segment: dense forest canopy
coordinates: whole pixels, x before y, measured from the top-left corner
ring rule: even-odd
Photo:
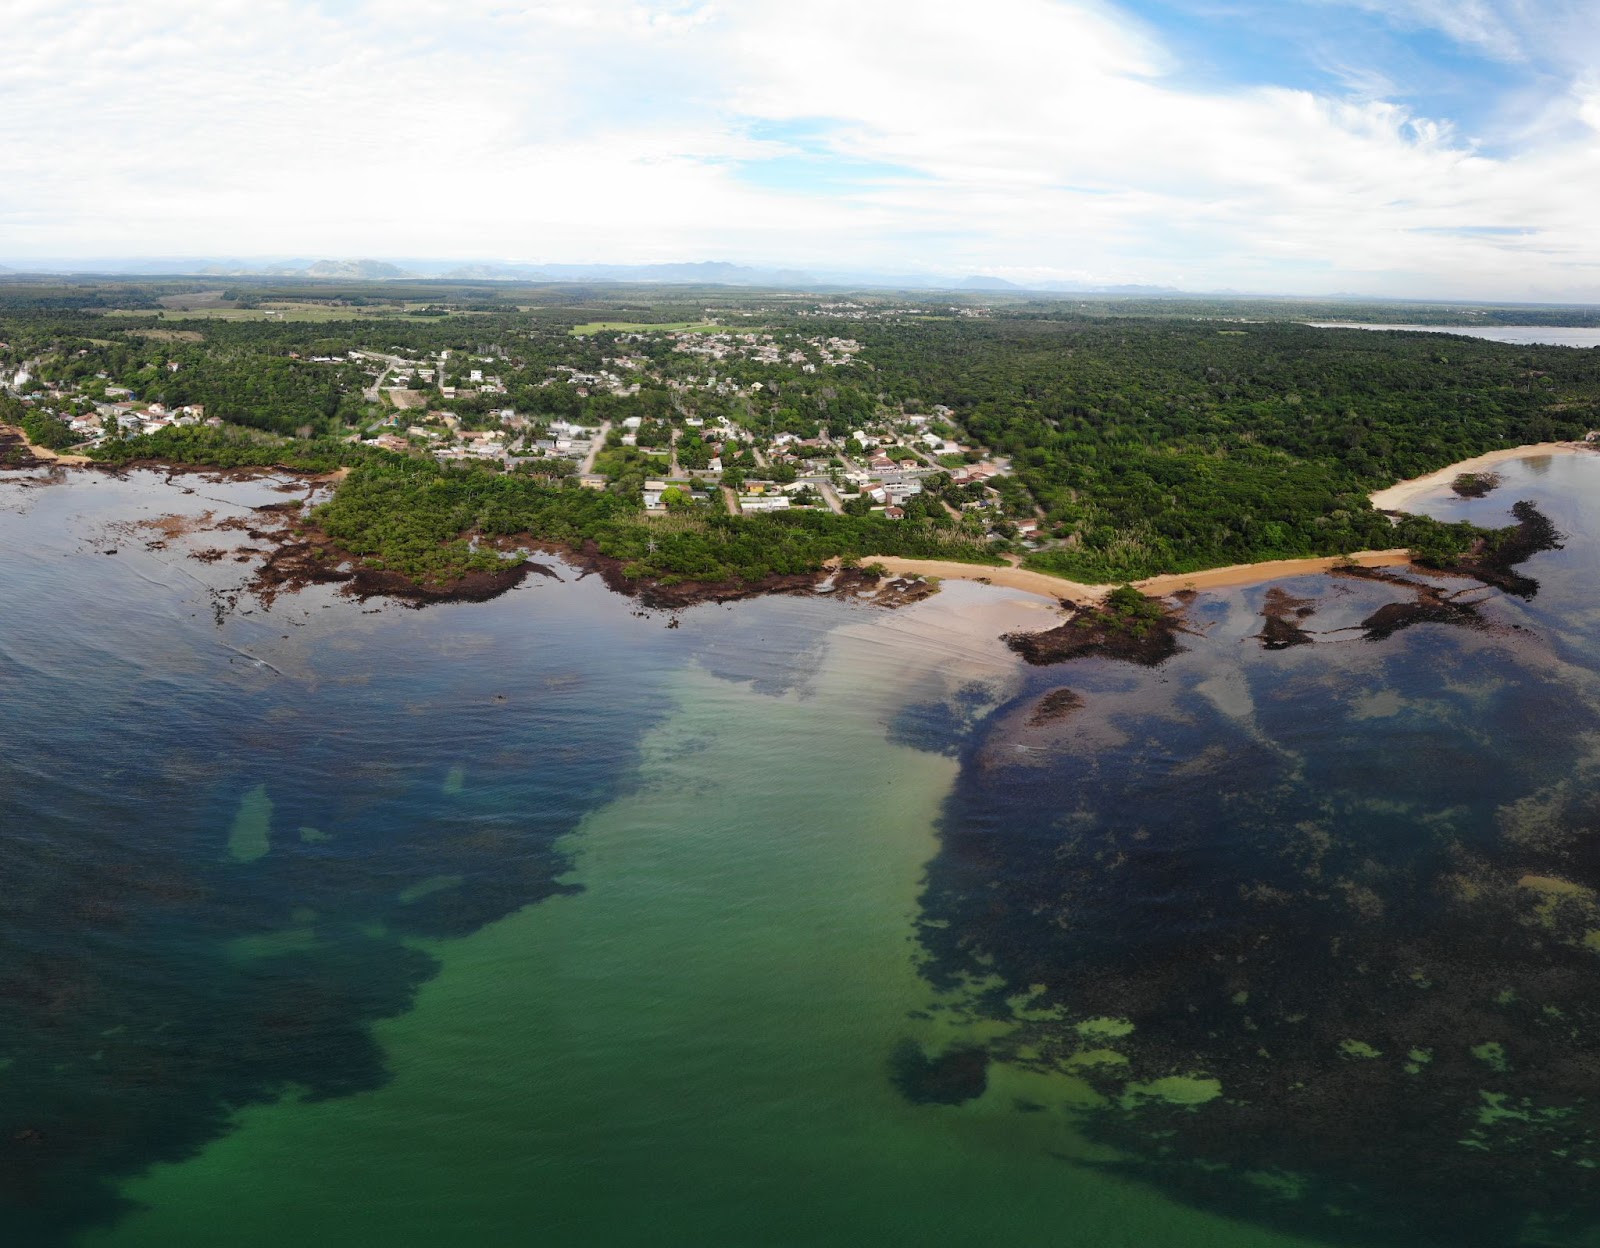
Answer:
[[[952,407],[972,438],[1012,458],[1017,477],[1069,547],[1036,556],[1036,563],[1091,579],[1109,580],[1294,555],[1343,553],[1393,544],[1388,521],[1367,505],[1368,492],[1491,449],[1579,436],[1600,423],[1600,351],[1507,345],[1459,336],[1316,329],[1288,323],[1219,328],[1215,322],[994,321],[917,321],[858,329],[890,395]]]

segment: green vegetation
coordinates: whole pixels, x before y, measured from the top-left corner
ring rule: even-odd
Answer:
[[[420,459],[397,456],[370,460],[357,467],[315,518],[321,529],[344,547],[380,566],[431,584],[505,565],[496,551],[472,544],[472,536],[519,538],[593,551],[622,562],[625,576],[671,584],[683,581],[758,581],[770,576],[817,572],[831,557],[885,554],[997,563],[980,543],[958,541],[932,526],[800,511],[738,518],[708,513],[645,518],[634,501],[614,493],[548,483],[517,474],[496,473],[477,466],[445,467]]]
[[[21,428],[32,445],[53,450],[62,450],[79,440],[66,423],[47,410],[27,406],[15,399],[0,392],[0,423],[10,424]]]
[[[998,563],[981,542],[952,535],[933,525],[797,512],[737,518],[707,512],[646,518],[633,498],[516,472],[504,474],[479,465],[443,466],[428,459],[339,442],[300,442],[235,431],[171,429],[107,443],[92,452],[97,461],[115,465],[148,459],[228,467],[277,466],[310,472],[351,466],[352,472],[314,517],[320,530],[376,568],[398,572],[423,584],[438,586],[469,573],[505,567],[505,558],[475,538],[513,538],[593,551],[623,562],[625,575],[670,584],[685,581],[758,581],[770,576],[817,572],[829,559],[880,554]]]
[[[1143,594],[1132,586],[1125,584],[1111,591],[1097,611],[1083,613],[1076,622],[1081,627],[1089,627],[1097,624],[1117,632],[1124,632],[1136,638],[1143,638],[1163,617],[1163,611],[1159,603]]]
[[[1449,566],[1487,535],[1472,526],[1380,515],[1366,501],[1370,491],[1492,449],[1581,435],[1600,424],[1600,351],[1519,346],[1434,334],[1317,330],[1285,318],[1336,312],[1290,301],[986,298],[982,309],[956,295],[903,315],[907,300],[852,295],[850,319],[835,319],[827,299],[773,292],[450,281],[174,280],[0,283],[0,376],[25,368],[41,389],[7,417],[42,447],[72,444],[64,419],[115,399],[200,409],[223,428],[185,427],[102,443],[94,458],[354,470],[324,515],[344,542],[388,567],[435,580],[500,558],[471,544],[472,533],[586,545],[622,561],[631,575],[665,579],[751,579],[816,567],[831,556],[920,555],[992,561],[999,550],[1022,552],[1028,567],[1086,582],[1117,583],[1229,564],[1407,546],[1423,561]],[[848,515],[812,510],[726,517],[708,466],[720,456],[724,483],[810,481],[793,502],[818,506],[820,481],[870,457],[850,437],[867,429],[871,452],[921,468],[924,492],[900,502],[906,519],[888,523],[839,475]],[[358,440],[407,431],[408,421],[438,432],[441,447],[470,431],[496,430],[510,451],[509,470],[382,452]],[[393,354],[437,371],[421,410],[401,414],[364,396],[380,366],[350,353]],[[577,490],[553,430],[560,421],[615,430],[594,463],[608,490]],[[1560,310],[1435,307],[1340,308],[1351,319],[1546,321]],[[638,501],[645,479],[667,477],[674,445],[679,466],[717,505],[696,504],[676,489],[665,517],[644,517]],[[930,433],[974,449],[942,458],[935,474],[895,439]],[[674,337],[683,330],[730,334],[710,354]],[[965,474],[986,457],[1009,469],[983,481]],[[621,446],[623,422],[635,418],[637,444]]]
[[[334,440],[295,441],[240,430],[197,428],[166,428],[155,433],[109,439],[87,452],[93,461],[115,466],[144,461],[232,468],[245,467],[281,467],[297,471],[325,472],[377,459],[406,459],[381,450]]]
[[[1292,324],[1253,325],[1240,335],[1219,336],[1207,322],[992,321],[876,325],[859,331],[891,395],[951,406],[973,439],[1013,458],[1015,482],[1008,506],[1018,515],[1040,509],[1057,546],[1030,556],[1029,567],[1099,583],[1239,563],[1419,544],[1435,552],[1459,538],[1456,530],[1415,519],[1396,528],[1366,502],[1369,491],[1493,449],[1582,434],[1600,420],[1600,352],[1524,347],[1436,335],[1319,330]]]

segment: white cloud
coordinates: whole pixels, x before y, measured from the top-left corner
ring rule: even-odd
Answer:
[[[512,7],[495,0],[207,0],[12,0],[14,53],[0,65],[0,255],[177,254],[414,255],[610,261],[716,258],[825,267],[994,271],[1010,275],[1282,289],[1360,288],[1397,293],[1600,297],[1600,242],[1591,236],[1600,94],[1576,69],[1542,100],[1545,122],[1514,155],[1484,156],[1443,119],[1417,118],[1372,90],[1351,102],[1288,89],[1181,89],[1172,54],[1143,26],[1105,4],[1040,0],[712,3],[582,0]],[[1506,57],[1534,55],[1555,28],[1482,1],[1407,0],[1405,17]],[[821,144],[850,163],[823,192],[745,176],[747,162],[781,161]],[[1593,34],[1563,9],[1569,45]]]

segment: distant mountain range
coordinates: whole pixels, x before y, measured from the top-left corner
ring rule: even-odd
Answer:
[[[323,259],[296,258],[264,260],[206,257],[106,258],[82,259],[43,258],[0,267],[0,274],[88,274],[135,277],[280,277],[356,281],[425,280],[579,283],[594,282],[802,289],[863,289],[981,292],[1119,294],[1154,296],[1183,293],[1175,288],[1152,286],[1099,286],[1055,281],[1024,285],[996,276],[887,273],[843,270],[810,272],[793,269],[748,266],[722,261],[640,264],[535,264],[425,260]]]

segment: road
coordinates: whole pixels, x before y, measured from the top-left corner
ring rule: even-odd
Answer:
[[[397,356],[365,351],[355,351],[355,356],[383,363],[385,367],[372,386],[362,392],[366,402],[375,403],[381,402],[380,392],[390,373],[403,369],[409,370],[413,365]]]
[[[598,434],[593,440],[589,451],[580,467],[580,475],[589,475],[593,473],[594,464],[599,452],[604,446],[612,427],[611,422],[607,421],[602,424]]]
[[[910,450],[930,466],[939,471],[951,471],[930,455],[922,448],[910,443],[905,443],[906,448]]]

